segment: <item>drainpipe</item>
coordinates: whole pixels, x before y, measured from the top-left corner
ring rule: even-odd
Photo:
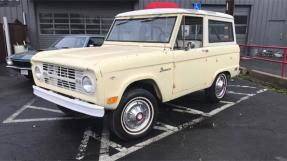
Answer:
[[[24,11],[23,14],[23,24],[26,25],[26,15]]]
[[[6,44],[7,52],[7,59],[8,57],[7,62],[9,64],[8,62],[12,62],[11,61],[9,58],[12,54],[11,44],[10,41],[9,28],[8,24],[7,17],[3,17],[3,24],[5,35]]]
[[[228,14],[234,16],[235,2],[235,0],[226,0],[226,14]]]

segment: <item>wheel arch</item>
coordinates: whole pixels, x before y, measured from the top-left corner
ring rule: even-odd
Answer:
[[[227,77],[228,81],[231,77],[231,72],[228,70],[222,70],[217,72],[216,72],[214,76],[213,75],[212,84],[214,82],[216,78],[219,74],[223,73],[227,75]]]
[[[143,79],[134,81],[130,83],[129,84],[125,89],[123,93],[125,93],[125,92],[133,89],[134,88],[141,88],[146,90],[150,92],[160,101],[162,101],[162,96],[161,91],[155,80],[149,78],[147,79]]]

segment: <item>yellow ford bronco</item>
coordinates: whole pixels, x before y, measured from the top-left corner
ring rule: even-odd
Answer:
[[[215,102],[219,101],[225,96],[228,80],[239,74],[239,46],[237,45],[233,17],[222,13],[199,10],[183,9],[149,9],[123,13],[117,15],[102,47],[96,48],[70,49],[51,51],[46,51],[36,54],[32,59],[32,69],[36,86],[33,86],[34,94],[57,105],[64,112],[68,114],[75,112],[81,113],[96,117],[102,117],[106,114],[110,123],[110,130],[121,139],[135,139],[143,136],[150,132],[156,121],[158,110],[158,103],[167,102],[199,90],[205,90],[207,98],[211,101]]]

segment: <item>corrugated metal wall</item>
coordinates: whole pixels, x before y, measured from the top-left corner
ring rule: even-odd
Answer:
[[[2,23],[3,19],[2,17],[5,16],[7,17],[9,23],[12,23],[17,19],[21,22],[23,23],[23,12],[25,12],[26,16],[26,23],[28,27],[28,32],[30,40],[35,47],[37,47],[38,46],[37,35],[36,21],[35,14],[34,3],[30,0],[20,0],[20,5],[13,7],[0,7],[0,23]]]
[[[23,18],[22,13],[25,12],[27,13],[29,9],[28,0],[21,0],[20,3],[20,5],[13,7],[0,7],[0,14],[1,18],[0,20],[1,24],[3,20],[2,17],[5,16],[6,16],[8,20],[10,23],[15,21],[17,19],[22,22],[23,22]]]
[[[257,2],[252,6],[251,11],[251,15],[249,33],[249,43],[254,44],[261,44],[274,45],[272,44],[267,44],[269,38],[267,33],[268,31],[269,25],[269,21],[272,20],[284,20],[285,22],[285,29],[284,38],[285,44],[283,45],[287,45],[287,22],[286,24],[287,18],[287,1],[285,0],[253,0]],[[274,34],[276,34],[276,31],[274,31]],[[276,45],[278,44],[273,44]]]
[[[246,6],[250,7],[250,17],[248,35],[248,44],[256,44],[277,45],[269,41],[266,41],[269,39],[270,33],[266,34],[268,32],[270,32],[270,21],[280,21],[285,24],[283,38],[286,46],[287,44],[287,0],[235,0],[236,5],[242,7]],[[21,0],[19,6],[15,7],[0,7],[0,24],[2,21],[2,17],[6,15],[11,23],[16,19],[23,21],[22,13],[25,12],[30,38],[33,44],[38,48],[38,29],[36,24],[37,20],[35,13],[35,3],[31,0]],[[160,0],[163,1],[170,1],[177,2],[183,8],[192,8],[192,4],[195,2],[202,2],[202,4],[209,5],[220,6],[224,7],[226,0]],[[138,0],[138,3],[135,3],[134,9],[142,9],[147,3],[159,0]],[[276,30],[273,34],[277,35]],[[69,6],[67,3],[67,9]],[[88,1],[84,3],[89,3]]]
[[[238,6],[250,6],[251,10],[250,15],[248,37],[248,44],[272,45],[276,45],[278,44],[273,44],[266,40],[270,37],[266,34],[269,30],[269,22],[272,20],[279,20],[285,23],[284,40],[286,46],[287,44],[287,0],[235,0],[235,4]],[[192,4],[196,2],[200,2],[204,5],[224,6],[226,1],[227,0],[160,0],[163,1],[169,1],[176,2],[180,4],[181,8],[192,8]],[[139,0],[139,7],[137,8],[143,9],[146,4],[150,2],[157,1],[155,0]],[[278,33],[273,33],[276,34]]]

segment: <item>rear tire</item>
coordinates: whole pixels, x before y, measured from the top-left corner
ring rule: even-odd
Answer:
[[[158,107],[156,98],[152,94],[146,90],[142,89],[133,89],[128,91],[124,94],[118,107],[116,110],[109,113],[110,128],[113,133],[118,137],[123,140],[127,140],[136,139],[140,138],[148,134],[152,129],[157,119]]]
[[[78,116],[82,115],[82,114],[72,110],[66,108],[61,106],[57,105],[58,109],[68,116]]]
[[[205,89],[205,93],[207,98],[210,102],[214,102],[215,103],[221,101],[225,96],[227,90],[228,78],[226,74],[224,73],[220,73],[216,78],[213,83],[211,87],[207,89]]]

